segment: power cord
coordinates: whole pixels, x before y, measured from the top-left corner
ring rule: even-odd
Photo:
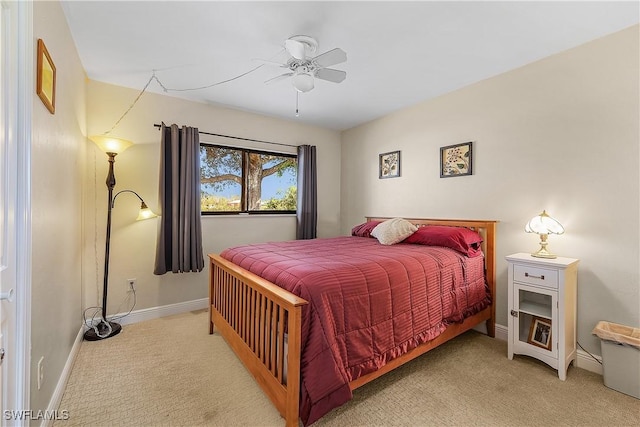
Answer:
[[[133,287],[129,293],[128,291],[128,294],[133,294],[133,303],[128,312],[120,316],[114,317],[113,316],[111,320],[116,321],[121,319],[127,316],[132,312],[136,305],[137,301],[136,291]],[[120,307],[131,298],[130,295],[128,295],[123,301],[118,308],[117,312],[120,312]]]
[[[585,352],[590,356],[597,362],[602,365],[603,364],[601,360],[600,360],[588,351],[578,342],[577,341],[578,346]]]
[[[104,338],[110,335],[112,331],[112,328],[108,321],[104,320],[101,314],[101,307],[90,307],[84,310],[83,314],[85,326],[91,329],[93,329],[97,337]],[[95,310],[91,317],[90,325],[86,316],[87,311],[93,309]],[[104,324],[106,328],[106,333],[101,333],[97,326]],[[98,317],[97,322],[95,321]]]
[[[99,324],[102,320],[101,311],[101,307],[90,307],[86,309],[85,309],[83,313],[83,318],[85,326],[89,328],[93,328],[94,325]],[[92,314],[90,319],[87,319],[87,312],[92,309],[94,310],[93,314]],[[96,322],[96,318],[98,318],[98,322]]]
[[[112,328],[109,322],[102,317],[102,307],[89,307],[83,311],[83,320],[86,327],[93,329],[97,336],[101,338],[109,336],[112,332]],[[136,291],[134,287],[128,294],[134,294],[133,295],[133,303],[130,308],[125,314],[111,318],[110,321],[117,321],[131,314],[136,305],[137,301]],[[120,312],[120,308],[128,301],[131,299],[131,295],[127,295],[127,297],[122,301],[116,312]],[[98,326],[102,323],[105,325],[107,330],[103,333],[100,333]],[[87,316],[87,312],[93,309],[93,312],[89,318]]]

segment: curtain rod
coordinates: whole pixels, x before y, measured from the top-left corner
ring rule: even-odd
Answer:
[[[269,144],[282,146],[293,147],[297,148],[299,145],[293,145],[281,143],[272,142],[253,139],[233,136],[221,134],[199,131],[199,134],[209,135],[234,139],[255,142]],[[161,127],[161,124],[154,124],[153,126],[158,128],[160,131]]]

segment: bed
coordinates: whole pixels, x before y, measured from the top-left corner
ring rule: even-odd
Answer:
[[[496,221],[466,220],[407,219],[417,226],[442,226],[463,227],[476,231],[482,238],[480,256],[472,258],[450,249],[406,244],[384,246],[369,237],[346,237],[253,245],[225,250],[222,254],[210,254],[210,334],[216,329],[224,338],[282,415],[287,426],[297,426],[300,418],[305,425],[311,424],[325,413],[349,400],[353,390],[484,322],[489,337],[495,334],[495,245]],[[449,290],[439,295],[415,285],[416,280]],[[405,264],[398,268],[398,260],[388,260],[382,252],[399,252]],[[464,283],[460,290],[450,291],[444,279]],[[484,295],[478,295],[478,286],[465,283],[473,273],[472,282],[482,281]],[[390,218],[367,217],[367,223],[382,222]],[[437,271],[423,265],[427,261],[438,265]],[[369,284],[359,285],[359,276],[366,276]],[[306,285],[314,280],[321,282],[323,287]],[[438,286],[431,277],[443,278]],[[339,284],[341,274],[348,285]],[[363,269],[364,262],[373,264]],[[408,326],[399,327],[406,319]]]

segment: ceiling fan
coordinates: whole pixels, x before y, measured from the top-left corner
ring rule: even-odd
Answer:
[[[316,40],[310,36],[298,35],[291,37],[285,41],[285,48],[290,57],[284,64],[267,61],[263,61],[264,63],[278,66],[282,68],[287,68],[291,71],[268,80],[264,83],[271,83],[291,77],[293,85],[298,92],[308,92],[314,88],[314,78],[320,79],[336,83],[342,82],[346,77],[346,72],[341,70],[332,69],[327,67],[345,62],[347,59],[346,53],[338,47],[317,56],[313,57],[318,48],[318,44]]]

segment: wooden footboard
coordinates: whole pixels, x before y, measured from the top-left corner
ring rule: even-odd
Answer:
[[[214,332],[214,326],[225,339],[285,419],[287,426],[298,426],[300,389],[301,310],[307,301],[232,263],[215,254],[210,254],[210,333]],[[479,313],[466,319],[463,323],[450,325],[442,335],[391,361],[381,369],[350,382],[350,388],[355,389],[485,321],[488,334],[493,337],[495,329],[495,245],[496,221],[408,219],[418,226],[433,224],[437,225],[460,226],[474,229],[484,237],[483,247],[488,286],[494,303]],[[389,218],[371,217],[366,220],[384,220]]]
[[[225,339],[285,419],[287,426],[297,426],[299,415],[301,310],[306,301],[214,254],[210,254],[210,333],[213,333],[214,325]]]

